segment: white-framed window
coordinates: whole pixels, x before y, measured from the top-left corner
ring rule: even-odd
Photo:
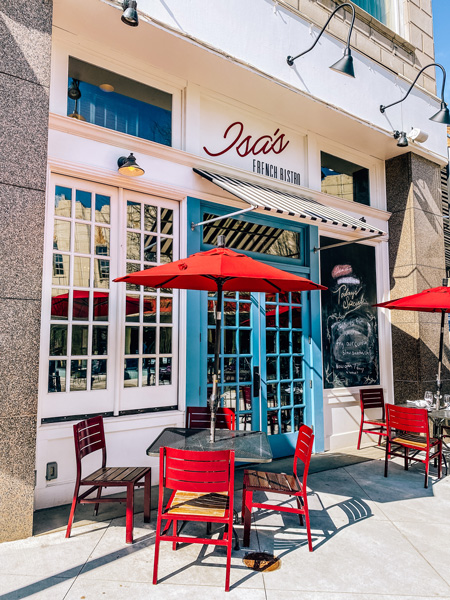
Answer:
[[[178,330],[178,295],[172,290],[154,290],[111,282],[118,275],[175,260],[178,256],[178,202],[61,175],[53,175],[50,182],[44,272],[41,361],[41,419],[45,422],[91,414],[110,414],[177,407]]]
[[[400,29],[399,6],[398,0],[352,0],[353,3],[364,10],[373,17],[397,33],[401,33]]]

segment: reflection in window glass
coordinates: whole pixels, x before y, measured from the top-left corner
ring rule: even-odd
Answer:
[[[125,327],[125,354],[129,355],[130,354],[139,354],[139,327]]]
[[[162,237],[160,241],[160,263],[167,263],[172,262],[173,258],[173,240],[170,238],[164,238]]]
[[[55,216],[71,217],[71,206],[72,192],[71,188],[68,188],[60,186],[55,186]]]
[[[143,354],[156,354],[156,327],[143,327]]]
[[[60,392],[66,392],[66,360],[56,360],[58,361],[50,360],[49,363],[49,372],[48,391],[49,393]]]
[[[160,297],[160,323],[172,323],[172,298]]]
[[[95,228],[94,250],[94,254],[98,255],[102,255],[109,256],[110,252],[110,228],[97,226]]]
[[[63,356],[67,355],[67,325],[50,325],[50,350],[49,352],[50,356]]]
[[[173,235],[173,210],[168,209],[164,208],[161,208],[161,233],[167,235]]]
[[[74,270],[73,285],[76,287],[89,287],[90,281],[90,258],[84,257],[74,256]]]
[[[170,354],[172,351],[172,327],[160,327],[160,346],[159,350],[160,354]]]
[[[93,326],[92,343],[92,355],[106,355],[108,352],[108,327],[104,326]]]
[[[171,146],[172,96],[170,94],[107,70],[70,57],[69,62],[69,78],[68,85],[72,84],[72,79],[78,79],[81,96],[77,104],[78,112],[87,122],[166,145]],[[73,114],[75,107],[75,101],[69,98],[67,105],[67,115]],[[98,86],[107,83],[113,87],[112,91],[105,91]]]
[[[140,245],[141,235],[136,232],[127,232],[127,253],[126,258],[132,260],[140,260]]]
[[[155,232],[157,231],[157,207],[151,205],[145,204],[144,207],[144,231]]]
[[[156,358],[143,358],[142,365],[142,386],[156,386]]]
[[[58,219],[55,219],[54,224],[53,249],[63,251],[70,251],[70,229],[71,225],[70,221]]]
[[[94,321],[107,321],[109,312],[109,293],[103,292],[94,292],[94,298],[93,317]]]
[[[91,389],[95,390],[100,389],[107,389],[107,360],[102,359],[100,360],[92,360],[91,386]]]
[[[99,194],[96,194],[95,205],[95,210],[96,212],[95,217],[95,221],[99,223],[105,223],[110,224],[110,198],[111,197]]]
[[[68,320],[68,308],[69,304],[68,293],[68,289],[64,289],[52,288],[51,314],[51,319],[58,320]]]
[[[140,295],[128,294],[126,296],[126,309],[125,307],[126,315],[126,322],[139,322],[140,318]]]
[[[124,387],[137,387],[139,382],[139,361],[136,357],[136,359],[125,359],[124,364]]]
[[[109,260],[101,259],[94,259],[94,287],[99,288],[109,288],[110,262]]]
[[[352,201],[366,205],[370,205],[369,179],[369,170],[365,168],[335,156],[321,152],[321,180],[322,178],[321,190],[326,193]]]
[[[144,304],[143,321],[147,323],[156,323],[157,312],[156,297],[144,296],[144,301],[143,299]]]
[[[128,201],[127,204],[127,227],[133,229],[140,229],[141,204],[136,202]]]
[[[90,235],[91,229],[90,225],[81,223],[75,223],[75,252],[85,254],[90,254]]]
[[[72,340],[71,355],[87,355],[88,351],[88,326],[74,325],[72,327]]]
[[[56,253],[53,256],[53,272],[52,281],[53,285],[69,285],[69,273],[70,275],[69,266],[70,262],[69,260],[69,256]]]
[[[90,221],[91,219],[91,203],[92,193],[80,190],[76,190],[75,213],[75,218]]]
[[[170,385],[172,382],[172,358],[159,358],[159,385]]]
[[[71,391],[83,391],[87,389],[87,360],[71,360],[70,387]]]

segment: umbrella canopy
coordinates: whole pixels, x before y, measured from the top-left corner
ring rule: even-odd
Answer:
[[[218,402],[217,389],[220,355],[220,345],[223,291],[273,293],[328,289],[307,279],[264,264],[247,256],[224,247],[224,237],[219,235],[219,246],[211,250],[194,254],[187,258],[134,273],[114,279],[115,282],[124,282],[158,288],[165,287],[169,288],[199,290],[217,292],[215,351],[213,389],[210,401],[211,411],[211,439],[214,440],[215,410]]]
[[[444,340],[445,318],[445,314],[450,312],[450,287],[442,286],[426,289],[419,293],[394,300],[373,305],[375,306],[385,308],[400,310],[409,310],[423,312],[432,312],[441,313],[441,321],[437,381],[437,394],[439,403],[441,392],[441,376],[443,352]]]

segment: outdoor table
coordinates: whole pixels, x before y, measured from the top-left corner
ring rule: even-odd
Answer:
[[[210,441],[210,429],[194,429],[170,427],[164,429],[147,450],[147,455],[157,457],[161,447],[169,447],[183,450],[198,451],[229,450],[234,450],[236,461],[262,463],[271,462],[273,457],[266,433],[258,431],[237,431],[222,429],[216,430],[214,443]]]

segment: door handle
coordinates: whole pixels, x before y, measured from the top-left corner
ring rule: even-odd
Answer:
[[[254,368],[253,366],[253,397],[258,396],[259,396],[260,386],[260,374],[259,367],[255,366]]]

